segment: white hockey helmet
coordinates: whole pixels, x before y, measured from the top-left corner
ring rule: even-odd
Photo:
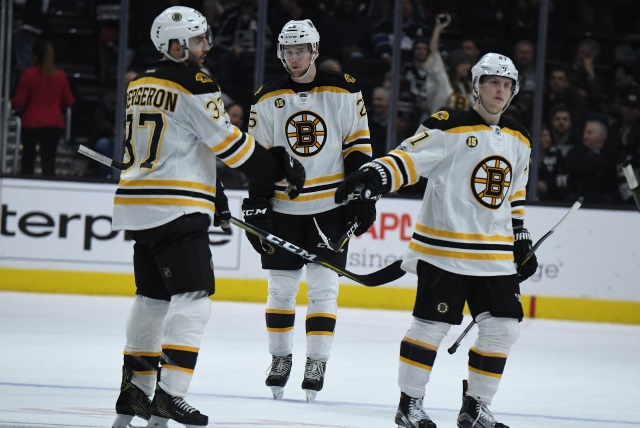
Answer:
[[[310,52],[317,57],[320,36],[317,30],[311,20],[307,19],[305,20],[291,20],[284,26],[278,37],[278,58],[284,59],[283,52],[285,46],[304,44],[309,44]]]
[[[211,31],[204,16],[196,10],[191,8],[180,6],[174,6],[165,10],[155,18],[151,28],[151,38],[158,51],[168,58],[178,62],[182,62],[188,58],[189,40],[192,37],[199,36],[206,33],[207,41],[211,47],[212,41]],[[169,48],[170,40],[177,40],[185,51],[184,58],[176,59],[169,55]]]
[[[511,78],[513,81],[513,91],[505,110],[508,106],[513,98],[519,92],[519,82],[518,71],[510,58],[504,55],[493,53],[487,53],[471,68],[472,80],[472,84],[474,97],[479,100],[479,87],[481,76],[497,76]]]

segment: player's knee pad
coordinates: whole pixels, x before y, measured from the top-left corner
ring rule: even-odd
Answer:
[[[199,347],[204,329],[210,318],[211,310],[211,302],[206,291],[199,291],[195,292],[183,293],[172,296],[167,315],[165,320],[164,339],[164,344],[172,344]]]
[[[511,318],[493,317],[487,312],[477,315],[476,320],[479,330],[478,337],[475,343],[475,348],[482,352],[498,352],[508,354],[511,348],[519,336],[520,330],[519,321],[515,319]]]
[[[438,348],[451,327],[451,324],[435,321],[425,320],[414,317],[410,327],[406,334],[406,337],[420,342],[424,342],[436,347]]]
[[[126,336],[125,353],[146,352],[159,352],[163,335],[163,327],[164,319],[169,308],[169,301],[154,299],[138,295],[135,298],[126,322]]]
[[[338,275],[336,272],[318,264],[307,264],[307,277],[308,297],[310,302],[314,300],[328,300],[332,301],[337,299],[339,287],[339,282]]]
[[[300,282],[302,275],[302,269],[296,270],[269,270],[268,277],[268,290],[269,296],[278,300],[285,302],[290,301],[294,301],[298,291]]]

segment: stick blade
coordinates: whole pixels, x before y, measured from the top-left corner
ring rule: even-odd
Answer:
[[[362,275],[356,275],[360,278],[359,282],[366,286],[373,287],[389,283],[404,276],[406,272],[401,267],[403,259],[399,259],[383,268],[370,274]],[[351,279],[358,280],[353,278]]]

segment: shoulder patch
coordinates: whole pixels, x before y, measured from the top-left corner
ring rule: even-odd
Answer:
[[[213,82],[212,78],[207,75],[207,74],[200,72],[198,72],[195,76],[195,80],[202,83],[211,83]]]
[[[349,83],[355,83],[356,81],[356,79],[350,75],[345,73],[344,76],[345,80]]]
[[[447,111],[441,110],[431,115],[431,117],[432,117],[438,120],[448,120],[449,118],[449,114]]]

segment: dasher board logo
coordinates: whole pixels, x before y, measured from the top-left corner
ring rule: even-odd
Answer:
[[[471,179],[471,190],[477,200],[484,206],[491,209],[498,209],[504,201],[512,181],[513,170],[509,162],[504,158],[500,156],[492,156],[485,159],[478,164],[473,172]]]
[[[300,156],[307,157],[316,155],[323,147],[327,139],[327,129],[326,122],[318,115],[311,111],[301,111],[295,113],[287,119],[285,126],[285,134],[289,145],[294,152]]]

